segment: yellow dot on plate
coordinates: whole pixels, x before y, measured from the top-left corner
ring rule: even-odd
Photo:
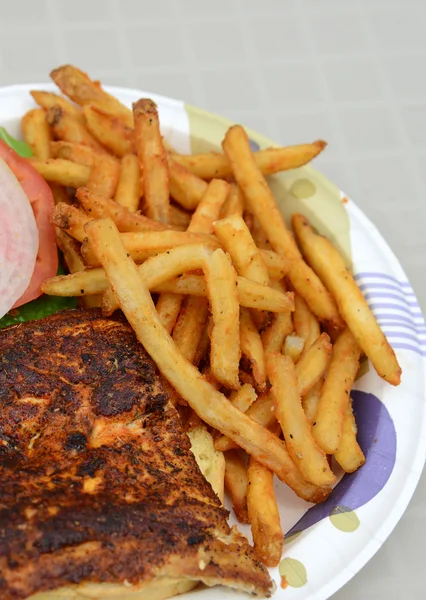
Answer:
[[[317,190],[314,184],[308,179],[297,179],[292,185],[290,191],[296,198],[301,199],[305,199],[309,198],[315,194]]]
[[[359,519],[355,512],[346,507],[342,506],[338,506],[332,510],[330,514],[330,520],[333,525],[338,529],[343,532],[353,532],[357,530],[360,524]]]
[[[297,588],[304,586],[307,582],[307,573],[305,568],[303,564],[299,561],[295,559],[289,557],[282,560],[279,565],[279,573],[283,580],[283,588],[286,584],[292,587]]]

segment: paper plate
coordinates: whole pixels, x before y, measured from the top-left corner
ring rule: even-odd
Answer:
[[[304,213],[318,230],[328,236],[341,250],[369,304],[396,352],[403,370],[402,384],[396,388],[384,383],[367,363],[352,395],[359,431],[358,440],[367,458],[365,466],[353,475],[344,475],[327,501],[321,505],[311,506],[300,500],[283,484],[277,481],[276,486],[283,526],[287,538],[281,563],[271,574],[277,583],[276,600],[324,600],[341,588],[377,551],[394,528],[407,506],[421,474],[426,454],[426,405],[425,401],[426,325],[414,293],[400,264],[376,228],[352,201],[312,167],[308,166],[271,177],[270,182],[280,207],[287,218],[294,211]],[[146,92],[112,87],[107,89],[129,106],[140,97],[151,97],[158,103],[163,134],[171,145],[183,153],[207,151],[220,148],[220,143],[230,123],[226,120],[171,99]],[[14,135],[20,135],[19,119],[33,105],[29,89],[55,89],[50,83],[7,87],[0,90],[0,122]],[[180,597],[186,600],[221,600],[243,598],[248,596],[220,588],[204,588]],[[272,141],[248,129],[253,149],[275,145]],[[289,587],[280,589],[281,576],[285,577]],[[250,535],[247,527],[242,530]]]

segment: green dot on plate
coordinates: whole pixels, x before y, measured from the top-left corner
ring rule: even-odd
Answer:
[[[285,538],[285,544],[287,545],[292,542],[294,541],[302,535],[303,531],[299,531]]]
[[[298,199],[305,199],[309,198],[315,194],[317,190],[315,185],[308,179],[297,179],[292,185],[290,189],[291,193]]]
[[[357,530],[360,524],[359,519],[355,512],[348,508],[343,506],[337,506],[331,511],[330,516],[330,520],[333,525],[338,529],[343,532],[353,532]]]
[[[299,588],[303,586],[307,583],[307,573],[305,568],[303,564],[299,561],[295,559],[289,557],[282,560],[279,565],[279,573],[283,580],[282,588],[288,585],[295,588]]]

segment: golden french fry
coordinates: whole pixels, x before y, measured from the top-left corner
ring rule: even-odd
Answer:
[[[241,308],[240,313],[240,338],[242,354],[249,360],[253,376],[259,390],[263,390],[266,385],[266,369],[262,341],[259,333],[253,322],[249,309],[245,308]]]
[[[213,328],[211,334],[211,347],[210,362],[212,371],[217,380],[232,389],[238,389],[240,385],[238,376],[241,353],[239,326],[239,303],[237,285],[237,274],[229,258],[221,249],[217,249],[205,260],[204,271],[213,320]]]
[[[56,205],[60,203],[68,204],[72,204],[72,200],[65,187],[59,184],[53,182],[49,182],[49,186],[53,194],[54,200]]]
[[[104,270],[100,268],[84,270],[84,263],[76,261],[76,254],[72,255],[72,263],[68,265],[68,260],[66,255],[67,265],[72,275],[61,275],[45,280],[41,287],[44,294],[51,295],[57,295],[67,297],[93,295],[98,295],[107,289],[108,283]],[[64,244],[61,242],[61,249]]]
[[[107,199],[111,198],[114,196],[119,176],[119,161],[114,157],[105,154],[96,156],[87,183],[87,189],[94,194]]]
[[[90,174],[90,168],[64,159],[51,159],[43,160],[31,157],[26,159],[33,167],[45,180],[63,185],[67,187],[71,187],[78,188],[86,185]]]
[[[220,216],[220,220],[234,214],[242,217],[244,210],[244,199],[241,190],[237,184],[231,183],[229,188],[229,192],[226,200],[223,205],[221,209]]]
[[[289,270],[290,264],[289,260],[284,256],[278,254],[270,250],[263,249],[259,249],[259,253],[261,257],[263,262],[268,270],[269,276],[272,280],[280,280],[287,274]]]
[[[318,486],[332,485],[336,479],[329,466],[326,454],[317,444],[312,434],[312,428],[304,412],[301,401],[295,367],[291,358],[278,353],[271,353],[266,355],[267,372],[272,386],[272,392],[275,402],[275,412],[277,419],[281,426],[289,453],[293,460],[297,465],[305,479]]]
[[[62,230],[57,227],[55,229],[57,246],[62,252],[68,270],[71,274],[77,272],[84,271],[85,267],[79,251],[79,246],[77,242]],[[43,283],[47,283],[52,280],[47,280]],[[75,295],[73,292],[71,296]]]
[[[247,495],[248,483],[247,468],[241,456],[240,452],[232,450],[225,454],[225,488],[230,494],[234,511],[237,518],[240,523],[249,523],[247,504]]]
[[[112,113],[120,115],[127,125],[131,127],[133,123],[131,110],[123,105],[114,97],[103,90],[99,83],[91,80],[87,74],[72,65],[65,65],[53,70],[50,75],[53,80],[63,93],[76,103],[82,106],[95,102],[100,106]]]
[[[157,300],[156,309],[160,320],[167,333],[171,334],[176,324],[184,297],[183,295],[162,293]],[[112,309],[108,309],[108,298],[105,294],[103,304],[104,312],[110,313]]]
[[[269,250],[273,249],[268,239],[257,218],[254,218],[252,227],[251,232],[253,238],[256,244],[259,249]]]
[[[184,167],[176,162],[173,157],[169,155],[168,159],[170,182],[170,194],[173,199],[184,208],[188,210],[194,210],[197,206],[206,192],[208,184],[204,181],[191,173]]]
[[[343,424],[348,405],[350,392],[358,370],[361,350],[355,338],[347,327],[339,336],[334,345],[331,360],[327,372],[318,407],[316,418],[313,427],[313,434],[318,444],[329,454],[334,454],[339,447],[342,436]]]
[[[336,248],[324,237],[316,234],[305,217],[301,215],[293,215],[292,222],[294,231],[303,253],[316,272],[337,301],[340,312],[362,349],[371,361],[380,376],[393,385],[399,385],[401,376],[401,370],[394,352],[377,322],[363,295]]]
[[[281,559],[284,541],[284,535],[281,526],[280,516],[273,483],[273,473],[250,456],[248,471],[247,503],[249,520],[251,525],[254,549],[257,555],[264,564],[269,567],[277,566]]]
[[[139,275],[137,267],[127,253],[115,224],[109,219],[91,221],[86,226],[86,232],[105,271],[122,309],[139,340],[169,382],[205,423],[229,436],[250,454],[276,473],[279,478],[284,481],[301,497],[309,501],[320,502],[330,495],[331,489],[327,487],[321,488],[305,482],[289,455],[283,442],[230,404],[226,397],[210,385],[193,365],[183,357],[161,324],[147,288]]]
[[[247,226],[241,216],[234,214],[226,218],[215,222],[214,225],[214,232],[224,248],[230,255],[238,273],[240,275],[264,285],[269,285],[269,274],[261,255],[253,239]]]
[[[142,215],[139,213],[133,213],[118,204],[113,200],[96,195],[86,188],[77,188],[76,197],[88,214],[94,218],[103,218],[108,217],[112,219],[115,223],[120,232],[133,232],[162,231],[168,228],[167,226]]]
[[[96,151],[89,146],[65,141],[54,141],[50,143],[50,150],[52,158],[59,158],[72,161],[76,163],[90,167],[92,167],[95,161]]]
[[[352,473],[362,466],[365,462],[365,456],[357,441],[357,428],[352,407],[352,401],[350,398],[344,419],[342,435],[338,450],[334,454],[336,460],[345,472]]]
[[[286,337],[293,332],[293,325],[291,313],[286,313],[282,312],[274,316],[272,321],[262,333],[262,341],[264,352],[276,352],[280,351],[284,343]],[[286,293],[286,287],[282,281],[273,281],[271,283],[272,288],[282,293]]]
[[[87,237],[84,227],[87,222],[92,219],[74,206],[62,203],[56,205],[52,215],[52,222],[59,228],[65,231],[66,233],[79,242],[83,242]]]
[[[289,277],[294,287],[307,301],[311,309],[319,318],[336,326],[341,326],[342,322],[334,301],[318,277],[304,261],[285,222],[272,193],[253,156],[247,135],[242,126],[233,126],[228,130],[222,145],[231,165],[234,176],[241,188],[249,209],[258,220],[274,250],[290,259]]]
[[[168,164],[160,130],[157,106],[151,99],[139,99],[133,106],[134,127],[136,147],[140,169],[143,174],[143,194],[145,211],[148,217],[165,223],[169,223],[169,197],[170,193]]]
[[[326,146],[326,142],[320,140],[309,144],[304,144],[293,146],[277,148],[270,148],[258,151],[254,153],[254,159],[261,172],[265,175],[270,175],[282,171],[297,168],[306,164],[318,155]],[[226,178],[232,176],[232,168],[230,162],[225,154],[210,152],[212,153],[193,155],[177,155],[174,159],[194,174],[203,179],[222,178]]]
[[[80,109],[61,96],[51,92],[33,90],[29,92],[37,104],[47,111],[47,110],[53,106],[60,106],[65,113],[84,124],[84,118]]]
[[[167,251],[176,246],[196,243],[204,244],[212,248],[217,248],[219,244],[213,236],[202,234],[187,232],[181,232],[169,230],[164,231],[128,232],[121,234],[122,241],[131,257],[137,262],[141,262],[149,257],[159,253]],[[82,248],[82,255],[85,261],[88,266],[99,266],[95,255],[89,242],[84,242]]]
[[[191,214],[184,210],[176,204],[171,203],[169,208],[170,224],[174,229],[182,231],[186,231],[188,227],[191,220]]]
[[[47,122],[51,127],[53,135],[56,139],[72,143],[86,145],[100,153],[106,153],[104,148],[90,132],[80,121],[75,119],[66,112],[59,106],[53,106],[46,112],[46,118]]]
[[[140,183],[140,171],[137,157],[133,154],[127,154],[122,157],[120,167],[120,174],[114,198],[117,204],[131,212],[136,212],[139,208],[141,192]]]
[[[309,423],[312,425],[315,421],[317,413],[319,401],[321,396],[324,381],[321,377],[316,384],[312,386],[310,390],[302,397],[302,405]]]
[[[120,158],[134,152],[134,133],[133,129],[125,124],[121,117],[107,111],[95,104],[90,104],[83,107],[83,113],[87,128],[96,140],[116,156]]]
[[[183,302],[180,311],[179,316],[173,329],[172,338],[184,357],[193,364],[195,358],[198,346],[202,336],[202,332],[208,317],[209,312],[207,299],[203,297],[189,296]]]
[[[305,352],[312,344],[320,335],[320,327],[318,321],[315,316],[311,311],[305,300],[299,294],[295,293],[295,310],[293,314],[293,322],[296,335],[305,340]]]
[[[41,108],[37,108],[29,111],[24,115],[21,121],[21,125],[24,138],[26,142],[31,148],[33,156],[42,160],[50,158],[50,142],[52,137],[49,125],[46,120],[46,112]]]
[[[192,216],[188,229],[190,231],[209,234],[213,233],[213,224],[217,219],[220,213],[221,208],[228,194],[229,189],[229,185],[225,182],[221,180],[213,179],[208,185],[205,193],[199,203]]]
[[[198,367],[202,361],[206,358],[209,352],[210,343],[209,330],[209,325],[210,317],[207,325],[202,329],[201,336],[196,352],[194,357],[193,364]]]
[[[295,364],[302,354],[304,349],[305,343],[304,339],[296,335],[287,335],[284,342],[282,349],[282,354],[289,356]]]
[[[323,376],[329,365],[332,351],[332,347],[329,336],[323,332],[318,338],[307,350],[301,357],[295,366],[299,392],[300,396],[304,396]]]
[[[242,412],[247,412],[248,410],[257,399],[257,395],[255,389],[250,384],[246,383],[237,391],[232,391],[229,397],[229,400],[234,407],[239,409]]]

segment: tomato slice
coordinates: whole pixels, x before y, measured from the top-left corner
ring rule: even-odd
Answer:
[[[21,158],[13,149],[0,140],[0,157],[5,161],[20,183],[32,207],[39,232],[39,248],[33,275],[27,289],[15,304],[13,308],[21,306],[42,295],[41,285],[45,279],[56,275],[58,264],[58,255],[57,251],[54,226],[51,222],[51,216],[54,206],[54,199],[50,187],[25,159]]]

